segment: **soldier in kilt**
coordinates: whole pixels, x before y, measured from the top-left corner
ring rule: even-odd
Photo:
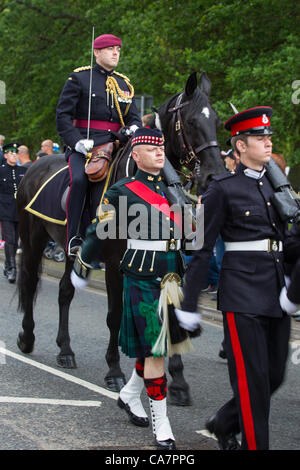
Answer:
[[[199,317],[197,313],[190,315],[185,324],[176,316],[175,307],[180,307],[181,293],[180,288],[185,269],[183,258],[181,252],[181,214],[173,212],[166,197],[167,189],[160,172],[164,165],[164,142],[162,134],[158,129],[141,128],[136,130],[132,140],[132,156],[137,164],[138,170],[134,177],[125,178],[113,185],[105,194],[97,223],[91,225],[87,232],[87,236],[76,258],[71,278],[75,288],[84,287],[94,258],[101,252],[102,234],[107,232],[116,233],[114,229],[124,227],[124,215],[126,215],[127,249],[123,257],[120,268],[124,275],[124,299],[122,320],[119,341],[122,351],[128,356],[136,359],[136,363],[130,379],[122,389],[118,401],[118,406],[126,411],[132,423],[138,426],[145,427],[149,426],[149,420],[140,398],[143,387],[146,387],[150,405],[153,432],[157,449],[176,449],[175,440],[167,414],[167,382],[164,361],[166,355],[180,354],[191,349],[190,336],[200,332]],[[139,218],[134,218],[133,214],[139,213]],[[128,209],[124,210],[124,199]],[[139,232],[133,230],[137,227],[141,228]]]

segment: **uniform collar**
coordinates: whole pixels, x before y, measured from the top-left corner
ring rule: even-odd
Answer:
[[[114,69],[110,71],[108,71],[97,63],[96,63],[94,67],[94,70],[100,72],[101,74],[106,75],[108,76],[113,74],[114,73]]]
[[[162,178],[160,174],[156,175],[146,172],[142,170],[138,169],[135,176],[138,179],[145,182],[155,182],[153,183],[159,182],[163,179]]]
[[[264,166],[263,170],[260,171],[254,170],[245,166],[244,164],[240,163],[239,164],[236,171],[239,173],[244,173],[247,177],[252,178],[257,180],[262,178],[266,171],[266,169]]]

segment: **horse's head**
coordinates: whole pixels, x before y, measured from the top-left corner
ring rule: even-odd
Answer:
[[[211,83],[205,72],[201,74],[200,87],[198,87],[196,71],[189,76],[184,91],[178,94],[159,110],[159,114],[161,121],[163,130],[167,140],[166,149],[166,153],[177,170],[180,166],[184,166],[194,173],[197,184],[202,190],[206,189],[212,177],[225,171],[217,141],[217,131],[220,121],[209,100]]]

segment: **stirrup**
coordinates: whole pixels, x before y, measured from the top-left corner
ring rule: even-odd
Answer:
[[[68,244],[68,256],[75,257],[76,257],[78,251],[80,247],[84,240],[79,236],[77,235],[71,238]]]

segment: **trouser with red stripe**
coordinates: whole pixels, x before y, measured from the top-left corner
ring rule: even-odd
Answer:
[[[242,449],[260,450],[269,448],[269,416],[271,395],[283,382],[288,352],[288,345],[290,330],[290,318],[285,315],[281,318],[274,318],[251,314],[223,312],[225,348],[227,354],[230,379],[234,397],[217,412],[217,424],[219,432],[237,434],[242,432]]]
[[[95,218],[97,209],[99,205],[105,182],[103,181],[96,183],[89,183],[88,179],[85,173],[85,167],[86,159],[83,154],[73,151],[68,160],[70,177],[70,187],[67,199],[66,211],[67,213],[67,246],[70,239],[78,235],[84,237],[85,233],[82,233],[82,228],[80,227],[83,210],[88,190],[89,188],[89,214],[90,220],[89,222]]]

